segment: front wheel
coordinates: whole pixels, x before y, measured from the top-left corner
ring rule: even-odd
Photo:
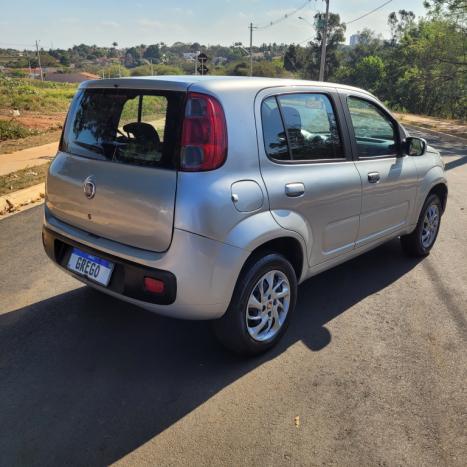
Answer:
[[[439,231],[441,218],[442,209],[440,199],[436,194],[431,194],[426,200],[423,207],[415,230],[410,234],[401,237],[401,244],[404,252],[410,256],[419,257],[423,257],[428,255],[436,240]]]
[[[271,253],[257,259],[248,262],[237,282],[229,308],[223,317],[213,322],[215,333],[221,343],[231,350],[244,355],[255,355],[266,351],[277,343],[285,331],[295,307],[297,294],[297,281],[294,269],[288,260],[281,255],[275,253]]]

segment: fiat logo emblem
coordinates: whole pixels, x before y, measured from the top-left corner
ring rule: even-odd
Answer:
[[[96,190],[96,185],[91,175],[84,180],[83,187],[84,192],[85,196],[89,199],[91,199],[95,196]]]

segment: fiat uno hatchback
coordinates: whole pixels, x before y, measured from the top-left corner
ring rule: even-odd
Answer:
[[[243,354],[257,354],[273,346],[284,333],[293,314],[297,298],[297,283],[399,236],[404,250],[411,255],[427,256],[436,239],[448,195],[443,163],[438,152],[427,146],[424,140],[408,136],[404,129],[374,96],[360,89],[328,83],[260,78],[165,76],[89,81],[81,85],[70,107],[58,152],[50,167],[47,182],[43,242],[48,256],[66,272],[100,291],[155,312],[177,318],[213,320],[215,333],[227,347]]]

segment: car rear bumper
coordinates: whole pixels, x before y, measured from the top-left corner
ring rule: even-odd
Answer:
[[[107,287],[105,288],[117,295],[122,295],[136,300],[154,304],[165,305],[171,304],[175,302],[177,291],[177,284],[176,277],[170,272],[152,268],[134,263],[96,250],[64,236],[44,227],[42,233],[42,237],[44,248],[47,254],[55,263],[74,277],[84,282],[94,284],[93,282],[80,275],[68,270],[67,266],[73,247],[77,247],[81,250],[100,257],[113,263],[114,267],[111,279]],[[153,294],[146,292],[143,286],[145,277],[149,277],[163,281],[164,285],[164,292],[159,294]],[[98,283],[96,287],[102,287]]]
[[[249,255],[248,251],[175,228],[171,248],[166,253],[156,253],[137,249],[97,237],[60,221],[46,211],[43,233],[43,243],[48,256],[63,270],[77,279],[103,292],[148,310],[171,317],[187,319],[213,319],[221,317],[225,312],[229,304],[237,278],[244,263]],[[115,263],[115,268],[108,286],[104,287],[70,271],[66,267],[71,250],[73,246]],[[154,295],[145,291],[143,285],[144,277],[152,277],[163,281],[167,286],[164,295]]]

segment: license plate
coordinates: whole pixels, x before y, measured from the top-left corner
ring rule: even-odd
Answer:
[[[82,251],[77,248],[73,248],[70,258],[67,265],[68,269],[102,285],[107,286],[110,280],[114,268],[114,264],[106,260]]]

